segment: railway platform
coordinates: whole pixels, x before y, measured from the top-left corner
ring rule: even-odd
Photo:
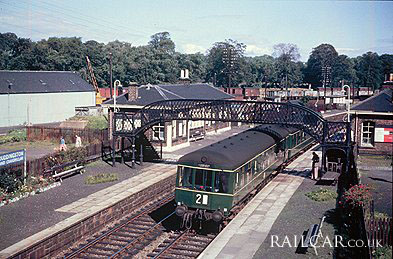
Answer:
[[[127,179],[74,201],[63,206],[56,207],[56,204],[51,204],[50,208],[45,208],[42,206],[28,206],[28,208],[18,209],[15,205],[14,214],[14,219],[18,222],[17,237],[25,238],[0,251],[0,258],[9,258],[19,253],[28,247],[39,243],[58,233],[72,225],[79,224],[83,220],[109,207],[142,190],[159,182],[160,181],[176,174],[176,165],[166,164],[151,164],[147,166],[141,167],[138,173]],[[46,218],[50,221],[48,226],[41,226],[42,230],[30,235],[23,231],[33,227],[40,230],[40,220],[17,221],[20,213],[30,213],[31,216],[38,212],[42,218]],[[62,185],[32,198],[37,198],[44,202],[46,197],[55,191],[60,191]],[[9,241],[7,238],[11,238],[14,233],[1,233],[0,244]],[[27,204],[29,198],[19,201]],[[62,205],[62,199],[58,199],[57,205]],[[66,190],[62,190],[62,195],[67,195]],[[52,214],[58,214],[58,217],[51,217]],[[6,209],[10,210],[12,205]]]
[[[202,253],[198,258],[200,259],[215,258],[240,258],[244,259],[251,258],[288,258],[301,257],[302,255],[295,254],[297,243],[293,244],[293,239],[294,235],[301,236],[308,227],[310,223],[318,223],[322,213],[335,204],[323,204],[321,208],[314,208],[320,206],[313,204],[309,208],[304,194],[308,188],[320,188],[314,184],[317,183],[310,179],[312,152],[316,152],[320,156],[320,151],[309,150],[303,154],[288,166],[284,172],[279,174],[258,193],[246,206],[222,231]],[[285,207],[288,211],[285,213],[293,213],[288,219],[281,215]],[[329,233],[334,231],[330,225],[327,230]],[[283,243],[286,235],[290,243]],[[306,188],[298,188],[305,184]],[[332,253],[330,249],[324,253]],[[288,209],[289,205],[295,205]]]
[[[132,169],[123,164],[117,163],[116,167],[112,167],[102,161],[95,165],[88,165],[84,174],[75,175],[64,180],[61,185],[37,195],[22,199],[14,203],[0,207],[0,258],[8,258],[32,245],[36,244],[67,227],[123,199],[165,178],[176,174],[176,164],[154,164],[144,163],[143,167],[138,166]],[[239,127],[218,135],[208,137],[198,142],[193,142],[191,146],[166,155],[175,160],[183,154],[200,148],[247,129],[249,127]],[[119,177],[119,182],[115,182],[88,186],[83,182],[86,175],[93,175],[98,173],[116,173]]]

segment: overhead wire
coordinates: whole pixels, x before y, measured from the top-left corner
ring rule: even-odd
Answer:
[[[86,27],[84,28],[89,29],[88,31],[101,36],[102,36],[103,31],[106,34],[113,35],[113,31],[108,31],[102,28],[103,26],[100,25],[99,29],[91,29],[91,27],[85,24],[79,23],[73,21],[69,21],[64,19],[64,22],[68,23],[75,26]],[[24,10],[27,10],[23,7],[18,5],[11,4],[6,2],[3,2],[0,0],[0,4],[4,4],[9,6],[15,9],[16,8]],[[42,16],[47,17],[49,16],[57,20],[58,20],[58,17],[56,17],[53,15],[35,10],[34,13],[44,15]],[[55,24],[51,22],[52,21],[46,20],[50,23]],[[53,10],[49,10],[50,9],[44,8],[48,10],[53,12]],[[77,19],[75,20],[79,20],[81,19]],[[19,14],[21,14],[20,11]],[[22,27],[20,26],[19,26],[17,27]]]

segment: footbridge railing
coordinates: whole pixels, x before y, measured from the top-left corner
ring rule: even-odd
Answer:
[[[290,103],[261,102],[251,101],[215,100],[167,100],[153,103],[146,106],[134,114],[124,113],[115,113],[113,136],[134,137],[157,123],[162,122],[176,120],[191,120],[195,121],[200,120],[210,121],[237,122],[263,124],[279,124],[294,127],[302,130],[307,133],[319,143],[323,145],[328,145],[349,147],[350,143],[350,124],[347,122],[331,122],[326,120],[318,113],[304,106]]]

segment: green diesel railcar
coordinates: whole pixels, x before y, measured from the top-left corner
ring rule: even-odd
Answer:
[[[185,155],[179,159],[175,196],[177,205],[176,214],[183,218],[183,222],[188,221],[187,225],[191,226],[192,219],[205,220],[212,220],[219,223],[231,213],[231,209],[258,185],[270,175],[278,166],[298,152],[303,146],[311,142],[311,138],[295,128],[286,127],[277,125],[265,125],[246,131]]]

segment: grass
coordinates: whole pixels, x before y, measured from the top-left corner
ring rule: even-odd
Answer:
[[[308,198],[312,199],[312,200],[320,202],[325,201],[333,200],[337,198],[337,194],[336,192],[329,189],[325,189],[321,188],[320,189],[315,191],[309,192],[305,194]]]
[[[90,184],[88,185],[103,183],[115,181],[119,180],[118,179],[118,174],[116,173],[102,173],[97,175],[91,176],[87,176],[85,179],[85,184]]]

